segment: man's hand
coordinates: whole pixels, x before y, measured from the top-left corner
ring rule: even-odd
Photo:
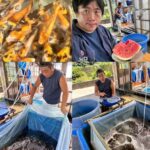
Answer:
[[[61,108],[61,110],[63,114],[67,114],[68,112],[66,108],[67,107],[62,105]]]
[[[98,94],[102,97],[103,97],[107,94],[105,92],[101,92]]]
[[[33,101],[32,102],[32,98],[29,98],[28,102],[27,100],[28,104],[30,104],[31,105]]]

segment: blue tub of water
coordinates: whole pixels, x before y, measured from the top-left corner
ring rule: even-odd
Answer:
[[[85,124],[85,121],[101,113],[100,109],[100,105],[98,101],[96,100],[91,99],[87,99],[85,100],[80,100],[73,102],[72,107],[72,125],[73,131],[77,130],[79,128],[84,124]]]
[[[86,139],[87,138],[87,134],[90,135],[90,130],[89,127],[85,121],[101,113],[100,109],[100,105],[98,101],[96,100],[91,99],[87,99],[85,100],[79,100],[72,103],[72,141],[73,149],[84,150],[90,150],[90,148],[87,142],[89,141],[91,141]],[[86,138],[85,137],[84,133],[85,135],[86,133]],[[88,129],[89,131],[87,131]]]
[[[147,43],[149,39],[146,35],[137,33],[135,34],[130,34],[122,38],[122,41],[125,42],[128,40],[132,40],[138,43],[142,46],[142,52],[145,53],[149,50],[148,49]]]

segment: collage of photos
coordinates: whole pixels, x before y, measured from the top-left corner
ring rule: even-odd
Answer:
[[[150,150],[150,0],[0,0],[0,150]]]

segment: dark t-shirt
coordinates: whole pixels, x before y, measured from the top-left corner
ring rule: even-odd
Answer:
[[[54,74],[50,77],[48,78],[47,79],[44,75],[40,74],[40,79],[42,84],[44,88],[43,95],[43,97],[48,104],[58,104],[60,101],[61,89],[59,84],[60,78],[63,75],[62,72],[58,71],[59,70],[54,70]]]
[[[111,84],[111,80],[107,78],[106,78],[104,83],[103,84],[100,80],[96,81],[96,84],[98,88],[99,92],[105,92],[106,94],[106,96],[104,97],[110,98],[108,97],[112,97],[112,93]]]
[[[95,60],[105,61],[108,60],[112,60],[111,56],[109,55],[108,54],[106,50],[103,48],[107,46],[104,45],[106,44],[102,42],[101,37],[100,35],[99,37],[99,34],[97,30],[96,29],[93,33],[89,33],[83,32],[83,37],[87,39],[86,40],[90,43],[90,47],[95,58]]]
[[[115,16],[115,20],[120,19],[122,18],[118,15],[119,13],[121,16],[122,12],[122,8],[117,7],[116,10],[117,8],[117,15],[116,13]]]
[[[112,56],[111,58],[112,52],[112,50],[116,43],[116,41],[109,31],[109,30],[104,27],[105,26],[99,25],[99,27],[92,33],[87,33],[83,31],[76,26],[77,20],[75,20],[73,21],[72,34],[72,55],[73,61],[78,61],[83,58],[87,57],[88,59],[88,61],[113,61]]]

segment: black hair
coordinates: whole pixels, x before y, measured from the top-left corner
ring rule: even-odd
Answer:
[[[96,1],[100,9],[101,9],[102,15],[104,14],[104,7],[105,5],[103,0],[72,0],[72,4],[74,12],[77,13],[78,13],[78,8],[81,4],[83,7],[86,7],[90,2],[95,1]]]
[[[40,62],[38,63],[40,67],[47,67],[52,68],[53,67],[53,63],[49,62]]]
[[[100,68],[100,70],[99,68],[96,72],[97,77],[99,73],[104,73],[104,70]]]
[[[121,6],[122,4],[122,2],[118,2],[118,6]]]

